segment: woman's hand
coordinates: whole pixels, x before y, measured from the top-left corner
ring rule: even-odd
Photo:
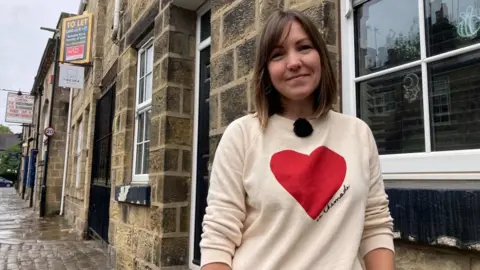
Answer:
[[[212,264],[208,264],[204,266],[203,266],[201,270],[231,270],[231,269],[228,265],[221,263],[210,263]]]
[[[391,250],[383,248],[379,248],[371,251],[365,255],[364,259],[366,268],[366,270],[395,270],[394,263],[394,254]]]

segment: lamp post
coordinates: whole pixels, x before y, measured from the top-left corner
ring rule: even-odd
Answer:
[[[58,69],[59,45],[60,46],[58,32],[59,34],[59,29],[55,29],[44,27],[40,27],[41,30],[49,31],[54,33],[55,45],[54,56],[53,65],[54,63],[53,78],[51,96],[51,100],[50,104],[49,113],[48,126],[50,126],[52,121],[52,115],[54,103],[55,91],[57,83]],[[44,217],[46,210],[46,198],[47,186],[48,164],[51,138],[47,136],[47,143],[45,147],[47,147],[44,158],[44,165],[42,181],[41,187],[40,206],[40,217]],[[39,135],[37,132],[37,136]]]

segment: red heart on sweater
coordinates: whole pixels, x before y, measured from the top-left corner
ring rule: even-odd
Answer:
[[[278,182],[290,193],[305,210],[312,219],[316,219],[325,207],[342,185],[344,181],[346,173],[346,163],[344,158],[335,152],[324,146],[320,146],[309,155],[305,155],[291,150],[285,150],[274,154],[271,159],[270,164],[271,169]]]

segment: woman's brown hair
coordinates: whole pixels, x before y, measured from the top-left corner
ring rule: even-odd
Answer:
[[[263,128],[267,128],[268,118],[274,114],[283,112],[280,93],[274,87],[272,83],[267,69],[271,54],[274,49],[279,43],[285,28],[290,26],[292,21],[297,21],[302,27],[309,37],[314,47],[320,55],[321,77],[319,85],[313,92],[314,99],[313,109],[315,118],[319,118],[325,115],[332,109],[337,100],[337,85],[333,69],[330,62],[326,46],[324,40],[312,21],[301,12],[293,10],[279,11],[274,12],[267,20],[257,42],[256,60],[253,78],[253,82],[255,87],[255,102],[257,115]]]

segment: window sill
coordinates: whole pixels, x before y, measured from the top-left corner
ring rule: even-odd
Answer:
[[[126,203],[143,206],[150,206],[151,202],[151,187],[148,185],[120,185],[115,187],[115,200],[120,203]]]

